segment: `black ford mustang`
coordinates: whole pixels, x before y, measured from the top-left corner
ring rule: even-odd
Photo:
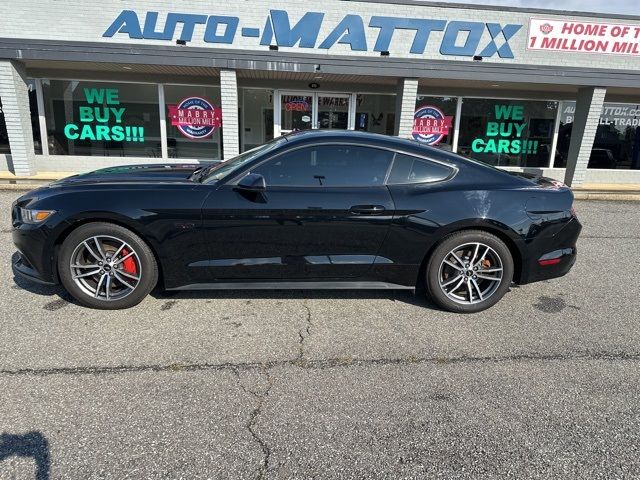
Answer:
[[[514,283],[521,284],[562,276],[570,270],[576,258],[576,241],[581,229],[572,207],[573,195],[566,186],[544,178],[526,178],[408,140],[363,133],[319,131],[294,133],[274,140],[225,162],[205,167],[198,165],[145,165],[108,168],[68,178],[33,191],[19,198],[13,205],[13,239],[20,253],[14,271],[37,281],[62,284],[82,305],[113,310],[137,305],[157,284],[167,289],[303,288],[410,289],[423,286],[437,305],[455,312],[476,312],[494,305]]]

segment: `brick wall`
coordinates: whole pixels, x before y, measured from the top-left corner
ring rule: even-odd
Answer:
[[[222,130],[223,136],[223,159],[227,160],[239,154],[239,144],[238,93],[236,73],[234,70],[220,70],[221,96],[221,101],[223,120],[223,126]]]
[[[575,116],[572,131],[572,135],[568,154],[565,181],[568,185],[578,186],[584,183],[588,164],[595,138],[606,93],[606,88],[594,88],[590,87],[580,89],[577,96]]]
[[[395,114],[399,116],[398,129],[397,135],[404,138],[410,138],[413,130],[414,114],[415,110],[418,85],[418,80],[416,79],[406,78],[401,80],[398,93],[397,100],[400,104],[400,111]]]

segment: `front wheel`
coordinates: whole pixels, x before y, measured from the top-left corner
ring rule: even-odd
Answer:
[[[106,309],[120,309],[135,306],[145,298],[157,283],[158,275],[158,267],[153,254],[148,246],[138,235],[119,225],[99,222],[82,225],[75,230],[66,238],[61,247],[58,259],[58,271],[62,284],[71,295],[82,304],[91,308]]]
[[[433,301],[446,310],[462,313],[475,313],[486,309],[497,303],[509,289],[514,274],[514,262],[508,247],[497,237],[487,232],[476,230],[470,230],[451,234],[435,249],[427,265],[426,274],[427,290]]]

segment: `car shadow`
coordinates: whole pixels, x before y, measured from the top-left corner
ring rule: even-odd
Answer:
[[[48,439],[40,432],[36,431],[32,431],[22,435],[3,432],[0,436],[0,463],[11,456],[26,457],[30,457],[34,459],[36,468],[35,473],[36,480],[48,480],[50,477],[50,453]]]
[[[263,299],[272,300],[295,299],[303,300],[308,299],[347,300],[380,299],[400,302],[433,310],[442,311],[439,307],[432,303],[424,293],[419,291],[415,293],[409,290],[379,290],[359,289],[347,290],[341,289],[311,290],[301,289],[265,290],[261,289],[233,290],[207,290],[171,291],[156,289],[151,294],[154,298],[162,300],[167,299],[177,300],[200,299],[214,300],[219,299]]]

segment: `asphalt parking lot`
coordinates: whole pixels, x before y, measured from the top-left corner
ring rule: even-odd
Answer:
[[[640,203],[577,202],[578,215],[585,227],[579,243],[579,261],[568,277],[513,289],[495,308],[479,314],[462,316],[437,311],[426,301],[407,292],[207,292],[155,295],[132,310],[111,312],[88,310],[73,304],[60,288],[44,287],[13,277],[9,205],[20,193],[1,191],[0,200],[0,478],[460,478],[640,478],[640,279],[639,270]]]

